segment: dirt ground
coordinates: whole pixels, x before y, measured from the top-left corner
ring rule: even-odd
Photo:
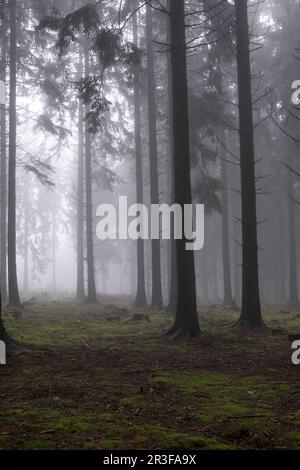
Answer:
[[[172,323],[172,316],[163,312],[138,311],[124,304],[81,305],[68,301],[52,302],[46,298],[27,303],[22,313],[7,310],[4,317],[10,334],[27,348],[26,353],[8,360],[8,366],[0,366],[0,449],[145,449],[149,450],[202,449],[300,449],[300,368],[291,364],[291,344],[288,340],[288,333],[300,332],[300,315],[296,312],[266,308],[264,314],[267,328],[261,332],[243,331],[231,328],[238,314],[218,307],[203,308],[199,313],[203,335],[196,340],[169,342],[162,335]]]

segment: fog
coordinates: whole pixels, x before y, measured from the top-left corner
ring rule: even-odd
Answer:
[[[96,128],[88,138],[91,142],[92,208],[94,267],[97,296],[125,297],[133,302],[136,294],[137,276],[136,242],[129,240],[98,240],[96,234],[96,211],[99,204],[117,204],[119,196],[127,196],[129,203],[136,203],[136,131],[141,138],[142,187],[144,203],[149,207],[151,202],[151,160],[156,152],[159,203],[172,204],[172,131],[170,121],[170,95],[168,91],[169,58],[166,19],[159,10],[152,9],[152,40],[146,35],[146,9],[142,6],[137,13],[137,36],[140,58],[139,66],[140,122],[136,130],[133,69],[117,57],[105,66],[99,64],[98,52],[93,45],[93,27],[85,38],[84,28],[74,29],[74,37],[59,49],[57,32],[44,20],[52,13],[58,17],[85,6],[82,1],[24,2],[17,5],[17,68],[16,109],[17,118],[16,161],[16,245],[17,277],[22,300],[42,294],[52,297],[76,296],[78,257],[78,184],[82,180],[81,206],[85,288],[87,280],[85,169],[79,175],[79,167],[86,157],[87,114],[98,107],[91,89],[77,85],[82,78],[99,78],[102,107]],[[231,286],[232,298],[238,305],[241,301],[241,229],[237,78],[231,36],[222,39],[222,28],[230,23],[219,8],[216,15],[206,18],[203,34],[195,19],[194,2],[188,2],[187,49],[188,73],[192,191],[194,203],[205,205],[205,247],[195,254],[196,279],[198,303],[222,303],[224,299],[224,261],[222,244],[228,244],[229,250],[226,271]],[[298,151],[297,118],[291,111],[292,82],[297,79],[297,34],[296,21],[279,2],[266,0],[262,5],[249,7],[249,19],[253,34],[252,81],[255,141],[260,283],[262,302],[269,304],[294,302],[299,292],[298,282],[294,279],[298,270],[298,192],[297,155]],[[131,44],[134,39],[133,20],[127,16],[135,3],[127,1],[119,16],[117,0],[97,10],[103,26],[115,28],[123,21],[122,42]],[[171,274],[171,241],[160,240],[161,280],[164,304],[169,303]],[[151,301],[151,240],[145,240],[145,283],[148,301]],[[6,67],[6,109],[8,114],[10,103],[10,85]],[[149,52],[153,53],[154,83],[150,75]],[[112,46],[107,42],[107,51],[101,48],[102,60]],[[148,126],[152,107],[156,121]],[[298,11],[298,1],[290,1],[291,7]],[[228,232],[222,235],[222,226],[228,223]],[[7,153],[1,158],[9,158],[9,143],[7,139]],[[2,260],[6,259],[5,249],[2,245]],[[284,57],[286,66],[277,66]],[[83,113],[83,122],[79,122],[79,112]],[[9,59],[9,42],[5,53]]]

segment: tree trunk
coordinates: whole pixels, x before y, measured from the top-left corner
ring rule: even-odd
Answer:
[[[234,241],[234,259],[235,261],[233,269],[234,269],[234,301],[238,306],[241,302],[241,269],[240,258],[241,254],[240,253],[240,247],[237,241]],[[237,234],[239,230],[235,230],[235,234]]]
[[[141,126],[141,110],[140,87],[140,68],[138,65],[135,69],[134,78],[134,101],[135,123],[135,145],[136,167],[136,192],[137,204],[143,204],[143,181],[142,158]],[[145,268],[144,245],[144,240],[141,238],[137,240],[137,289],[135,301],[135,306],[138,307],[143,308],[147,306],[147,302],[145,286]],[[135,14],[133,20],[133,33],[135,46],[138,46],[138,35],[137,14]],[[136,2],[136,8],[138,3]]]
[[[10,18],[10,92],[9,115],[9,151],[8,200],[8,271],[9,293],[9,303],[14,306],[20,306],[20,301],[17,277],[16,252],[16,74],[17,70],[16,59],[16,0],[9,0]]]
[[[89,131],[89,126],[86,119],[85,126],[85,160],[86,168],[85,166],[86,180],[86,227],[87,249],[87,269],[88,285],[87,302],[93,303],[97,303],[97,298],[95,281],[94,258],[93,222],[93,212],[92,189],[92,165],[91,142],[91,135]],[[89,73],[89,57],[88,44],[85,47],[85,76],[88,77]]]
[[[84,112],[82,103],[80,101],[78,108],[78,153],[77,188],[77,299],[80,301],[84,300],[85,296],[84,277]],[[80,51],[79,68],[80,79],[82,76],[82,56]]]
[[[1,285],[2,301],[6,303],[7,297],[7,156],[6,133],[6,108],[5,103],[1,103],[0,113],[1,127],[1,146],[0,150],[1,166],[0,173],[1,171],[1,179],[0,183],[1,191],[1,200],[0,204],[1,218],[0,237],[1,241],[0,248],[0,263],[1,267],[0,273]],[[7,32],[6,4],[6,0],[1,0],[0,6],[1,10],[1,52],[0,75],[0,79],[5,85],[6,81],[6,70],[7,48],[7,40],[6,36]]]
[[[289,193],[288,204],[288,216],[289,238],[289,298],[288,303],[290,307],[295,308],[299,308],[298,287],[298,278],[297,255],[296,226],[295,201],[295,189],[294,191],[295,180],[294,176],[292,172],[288,170],[288,189]],[[291,157],[288,158],[291,160]]]
[[[5,327],[3,323],[2,314],[2,305],[1,288],[0,291],[0,340],[5,342],[6,343],[7,343],[8,337]]]
[[[243,254],[242,267],[243,271],[242,290],[242,310],[240,319],[238,323],[240,327],[259,327],[263,325],[260,300],[258,266],[258,250],[257,227],[256,204],[255,164],[254,143],[253,118],[251,80],[250,54],[247,0],[235,0],[236,26],[237,58],[239,109],[240,144],[241,186],[242,212],[242,248]]]
[[[2,304],[1,291],[1,287],[0,289],[0,340],[5,342],[6,348],[6,352],[8,356],[12,356],[20,354],[25,351],[24,350],[21,346],[20,346],[14,342],[7,332],[3,322],[2,313]]]
[[[6,157],[7,159],[6,150],[6,118],[5,103],[1,103],[1,253],[0,258],[1,262],[0,293],[0,340],[6,342],[7,350],[9,354],[12,345],[11,341],[8,337],[6,330],[3,323],[2,314],[2,306],[7,297],[6,267],[7,239],[6,231],[7,229],[7,209],[6,205],[7,201],[7,166]],[[6,80],[6,49],[7,45],[6,36],[6,25],[5,21],[6,15],[5,8],[6,4],[5,0],[1,0],[0,6],[1,8],[1,65],[0,78],[5,84]]]
[[[274,180],[275,186],[274,190],[275,196],[275,204],[273,204],[273,216],[275,224],[275,232],[274,255],[274,259],[276,262],[275,287],[275,294],[277,303],[282,304],[286,300],[285,293],[285,256],[284,229],[285,225],[284,221],[285,217],[285,212],[283,208],[283,204],[282,179],[281,170],[283,166],[281,161],[277,161],[275,168]]]
[[[190,164],[189,127],[188,100],[187,71],[185,29],[185,21],[184,0],[169,0],[168,4],[170,21],[171,49],[172,96],[174,148],[174,190],[175,202],[181,205],[183,210],[185,204],[192,204]],[[197,311],[195,277],[194,255],[193,251],[186,251],[186,241],[184,235],[182,240],[176,240],[177,267],[177,300],[175,322],[168,335],[171,339],[182,337],[196,337],[200,332]]]
[[[209,276],[208,261],[207,246],[203,249],[202,256],[202,260],[201,258],[202,264],[202,297],[201,302],[203,299],[203,302],[207,304],[209,301]]]
[[[27,186],[25,181],[25,188],[24,195],[25,199],[24,204],[24,255],[24,293],[28,293],[28,279],[29,259],[29,245],[28,241],[29,235],[29,217],[28,196],[28,191],[29,187]]]
[[[172,117],[173,113],[172,98],[172,86],[171,63],[171,54],[169,51],[168,56],[168,92],[169,114],[169,125],[170,147],[170,178],[169,176],[171,191],[171,203],[174,204],[174,137]],[[175,240],[173,234],[173,222],[172,224],[172,235],[169,247],[170,267],[169,302],[167,307],[167,311],[175,314],[176,310],[177,299],[177,295],[176,256],[176,245]],[[168,21],[168,28],[167,43],[170,43],[170,22]]]
[[[148,109],[149,131],[149,146],[150,168],[150,182],[151,204],[159,204],[159,192],[158,171],[157,140],[156,117],[156,110],[155,93],[156,89],[155,82],[154,57],[153,44],[153,36],[152,11],[151,6],[147,4],[146,11],[146,30],[147,52],[147,68],[148,72],[147,76],[148,80]],[[152,308],[156,308],[161,309],[163,305],[162,295],[161,276],[160,242],[160,240],[151,239],[152,255],[152,300],[151,304]]]
[[[212,283],[213,289],[212,295],[213,301],[214,303],[218,303],[218,291],[219,293],[218,284],[218,269],[219,259],[221,254],[219,253],[217,249],[216,250],[213,257],[212,273],[213,285]],[[219,238],[217,241],[216,238],[216,232],[212,232],[212,239],[214,239],[215,237],[214,246],[219,246],[216,244],[219,244]],[[219,231],[218,236],[220,233]]]
[[[221,178],[223,187],[222,190],[222,245],[223,267],[224,289],[224,305],[231,306],[233,303],[231,276],[230,254],[229,231],[229,222],[228,199],[228,178],[226,162],[224,160],[224,152],[222,152],[221,157]],[[221,135],[220,137],[222,142],[225,142],[225,134],[224,129],[221,129]]]
[[[52,216],[52,289],[54,293],[55,293],[57,289],[56,280],[56,234],[57,216],[55,200],[56,200],[55,195],[54,198],[54,204]]]

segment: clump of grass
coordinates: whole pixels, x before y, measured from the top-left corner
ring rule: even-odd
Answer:
[[[292,448],[295,449],[300,449],[300,432],[297,432],[293,431],[295,432],[290,432],[286,434],[286,438],[288,442],[290,442]]]
[[[190,450],[202,449],[209,450],[232,449],[233,447],[226,443],[213,438],[199,435],[192,435],[185,433],[181,433],[173,429],[160,426],[148,425],[150,426],[136,426],[132,429],[136,436],[135,442],[142,445],[147,442],[148,442],[150,437],[153,442],[159,443],[159,448],[167,450],[183,450],[181,449]]]

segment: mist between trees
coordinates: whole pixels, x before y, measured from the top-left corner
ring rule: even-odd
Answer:
[[[93,303],[109,297],[121,298],[140,307],[166,308],[175,314],[174,325],[169,337],[196,336],[199,332],[197,305],[221,303],[241,309],[240,326],[263,326],[261,304],[277,304],[297,308],[299,304],[298,268],[299,264],[298,234],[299,230],[299,106],[292,103],[292,84],[298,79],[300,6],[298,0],[232,1],[135,0],[86,2],[79,0],[0,0],[1,48],[0,79],[5,84],[6,102],[1,104],[1,300],[18,308],[24,300],[41,295],[66,296]],[[97,207],[102,204],[118,205],[119,197],[125,195],[130,205],[205,204],[205,243],[203,251],[186,251],[186,238],[166,240],[99,240],[96,235]],[[7,339],[5,328],[0,322],[0,338]]]

